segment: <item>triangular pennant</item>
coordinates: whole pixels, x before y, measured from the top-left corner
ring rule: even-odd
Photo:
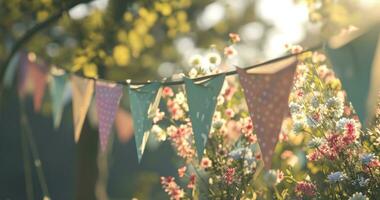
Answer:
[[[50,85],[49,85],[51,100],[52,108],[53,124],[55,129],[59,128],[61,122],[64,105],[65,105],[64,99],[65,92],[69,86],[69,82],[67,80],[69,75],[65,74],[61,74],[59,75],[52,75],[50,81]]]
[[[79,140],[82,128],[86,115],[87,112],[91,102],[92,97],[94,90],[94,80],[90,79],[86,79],[75,76],[71,76],[72,91],[73,107],[73,113],[74,131],[75,141],[78,142]]]
[[[96,91],[95,95],[96,99],[96,108],[98,117],[99,127],[99,138],[101,150],[103,153],[107,149],[108,141],[112,126],[115,119],[116,114],[120,100],[122,96],[122,91],[123,89],[121,85],[102,82],[96,80]]]
[[[116,114],[115,123],[116,130],[118,135],[119,141],[123,143],[126,143],[132,138],[133,134],[133,121],[132,117],[130,113],[121,108],[119,108]]]
[[[138,162],[140,163],[142,156],[144,152],[145,146],[148,140],[150,130],[152,126],[152,116],[150,116],[150,113],[154,113],[154,110],[156,110],[161,96],[161,84],[156,82],[136,88],[131,87],[133,86],[129,86],[129,94],[130,106],[133,118],[134,130],[135,141],[137,150]]]
[[[261,150],[264,163],[268,170],[271,166],[272,157],[275,146],[278,140],[278,136],[280,132],[283,119],[288,112],[288,100],[292,85],[294,73],[296,68],[296,61],[294,56],[290,59],[283,60],[275,63],[270,66],[266,66],[252,70],[254,74],[249,73],[244,69],[237,68],[241,85],[242,85],[252,121],[254,126],[254,130],[257,135],[258,140]],[[266,71],[267,69],[272,70],[275,68],[282,68],[276,72],[270,71],[272,72]]]
[[[27,92],[28,80],[29,66],[31,63],[26,52],[21,52],[20,55],[19,68],[17,76],[17,80],[18,84],[17,85],[18,93],[21,98],[25,97],[25,96]]]
[[[22,53],[16,53],[12,58],[6,70],[5,75],[3,81],[4,86],[9,88],[10,87],[12,86],[15,75],[20,63],[20,54]]]
[[[37,112],[41,110],[42,102],[45,92],[47,77],[47,71],[46,64],[38,65],[37,63],[33,63],[31,66],[30,70],[30,74],[33,80],[34,88],[33,98],[34,102],[34,110]]]
[[[374,115],[377,94],[380,88],[380,80],[377,76],[380,72],[380,42],[379,38],[380,30],[380,24],[359,36],[358,36],[342,45],[333,45],[342,38],[347,38],[343,35],[332,39],[330,45],[335,46],[333,47],[326,45],[325,49],[330,60],[333,66],[334,71],[339,79],[342,81],[343,87],[347,93],[348,99],[352,104],[363,126],[368,125],[364,122],[369,122]],[[351,34],[357,35],[354,31]]]
[[[46,86],[47,76],[47,68],[45,63],[40,64],[39,65],[35,59],[33,60],[30,59],[27,53],[23,52],[20,55],[20,68],[18,74],[18,92],[21,98],[22,98],[29,92],[33,91],[33,96],[34,110],[38,112],[41,108],[42,102],[44,95]]]
[[[221,74],[205,81],[200,83],[195,83],[192,79],[186,78],[184,79],[187,98],[189,109],[189,115],[192,123],[192,127],[194,135],[196,150],[197,148],[198,159],[202,158],[209,133],[211,126],[213,116],[216,106],[217,98],[224,83],[225,75]]]

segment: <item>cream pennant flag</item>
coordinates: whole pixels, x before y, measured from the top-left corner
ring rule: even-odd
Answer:
[[[91,102],[92,97],[94,90],[94,80],[81,78],[77,76],[71,76],[72,89],[73,107],[73,113],[74,131],[75,141],[78,142],[80,137],[81,132],[84,121]]]
[[[252,121],[254,126],[254,131],[257,135],[264,163],[268,170],[271,166],[272,156],[277,142],[284,116],[288,114],[288,100],[292,85],[297,62],[295,57],[290,57],[292,58],[282,60],[272,64],[257,68],[255,68],[248,72],[244,69],[237,68],[241,85],[242,85]]]

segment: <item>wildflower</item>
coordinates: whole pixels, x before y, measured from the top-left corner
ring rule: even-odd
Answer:
[[[167,192],[170,197],[170,199],[175,200],[179,200],[184,197],[184,192],[176,183],[174,177],[170,177],[170,176],[168,177],[161,177],[161,184],[165,191],[166,192]]]
[[[293,130],[295,133],[299,133],[305,130],[305,126],[304,122],[300,121],[295,121],[293,124]]]
[[[201,168],[206,169],[212,166],[212,161],[207,157],[203,157],[201,161],[200,166]]]
[[[302,109],[301,105],[298,105],[300,104],[294,102],[290,102],[289,105],[290,112],[293,114],[299,113]]]
[[[213,67],[216,67],[220,65],[221,63],[221,57],[218,53],[214,52],[210,52],[212,53],[208,53],[206,56],[206,59],[209,65]]]
[[[161,110],[157,109],[154,117],[153,118],[153,123],[155,123],[155,124],[163,119],[165,115],[165,112],[161,112],[159,111]]]
[[[295,188],[295,192],[300,196],[305,196],[312,197],[316,195],[316,186],[312,183],[304,181],[300,181],[302,182],[297,182],[297,184]]]
[[[367,178],[366,180],[363,176],[358,176],[358,178],[352,181],[352,185],[359,185],[360,187],[364,187],[368,186],[368,184],[370,180],[370,179]]]
[[[236,33],[229,33],[229,37],[232,42],[235,43],[240,42],[240,36]]]
[[[227,46],[229,47],[225,47],[224,50],[224,55],[228,57],[232,57],[236,55],[237,53],[237,52],[233,46]]]
[[[271,186],[274,186],[281,182],[283,178],[283,173],[281,171],[277,170],[269,170],[265,175],[264,179],[265,179],[267,184]]]
[[[196,54],[196,55],[191,56],[189,60],[189,64],[191,67],[200,68],[203,64],[203,57],[200,55]]]
[[[188,182],[187,188],[192,189],[195,187],[196,177],[196,175],[194,174],[192,174],[189,179],[189,184]]]
[[[356,131],[357,126],[355,120],[346,118],[342,118],[336,123],[336,127],[338,131],[344,132],[346,131],[351,132],[351,133]]]
[[[344,112],[344,103],[343,99],[335,97],[332,97],[327,100],[326,105],[327,108],[330,109],[334,116],[338,118],[342,116]]]
[[[369,199],[365,194],[364,196],[361,192],[357,192],[353,194],[348,200],[369,200]]]
[[[228,168],[225,173],[223,179],[224,177],[224,181],[229,185],[233,183],[235,172],[235,168]]]
[[[187,169],[187,168],[188,167],[184,166],[178,169],[178,173],[179,177],[183,178],[182,177],[184,176]]]
[[[157,140],[160,141],[165,141],[166,139],[166,133],[157,125],[153,125],[151,129],[151,133],[156,136]]]
[[[189,72],[189,76],[190,78],[194,78],[198,75],[198,71],[194,68],[192,68]]]
[[[230,118],[234,117],[235,113],[234,112],[231,108],[227,108],[229,109],[226,109],[225,114],[228,115],[226,116]]]
[[[376,154],[370,153],[369,154],[365,154],[360,157],[362,164],[367,165],[368,165],[373,161],[377,159],[378,158],[374,155]]]
[[[312,148],[317,148],[322,145],[322,144],[326,142],[327,141],[323,138],[319,137],[315,137],[309,141],[308,146]]]
[[[341,182],[342,181],[346,179],[347,177],[345,173],[339,171],[337,172],[332,172],[329,176],[328,174],[327,180],[328,178],[328,182],[333,183]]]
[[[174,92],[173,92],[172,88],[168,87],[164,87],[162,91],[162,96],[165,97],[170,97],[174,96]]]

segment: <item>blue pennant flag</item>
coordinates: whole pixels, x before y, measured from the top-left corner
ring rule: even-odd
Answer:
[[[189,113],[192,125],[198,157],[198,160],[202,158],[207,140],[211,126],[213,116],[216,106],[217,98],[224,83],[225,75],[223,74],[199,83],[195,83],[192,79],[186,78],[184,79],[187,98],[189,109]]]
[[[153,124],[152,119],[153,115],[158,107],[161,95],[161,84],[157,82],[154,82],[140,87],[134,88],[133,86],[129,86],[129,94],[130,106],[133,119],[134,129],[134,134],[137,151],[138,160],[139,164],[145,149],[146,144],[148,140],[149,134]]]
[[[329,45],[326,45],[326,52],[333,66],[334,71],[338,77],[342,82],[343,87],[347,93],[348,99],[352,104],[363,126],[366,126],[370,121],[374,115],[377,97],[380,87],[380,43],[379,39],[380,29],[380,25],[377,25],[353,39],[349,36],[357,34],[355,31],[347,35],[343,35],[335,38],[335,40],[331,40]]]

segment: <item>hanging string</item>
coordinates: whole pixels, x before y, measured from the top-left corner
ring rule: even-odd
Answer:
[[[21,119],[21,127],[23,127],[24,136],[23,136],[28,143],[29,141],[29,146],[31,151],[32,157],[33,162],[36,169],[37,175],[38,180],[43,194],[43,199],[50,199],[50,195],[48,189],[45,176],[43,171],[42,164],[34,138],[31,129],[26,112],[25,107],[25,106],[22,100],[19,100],[20,104],[21,116],[20,121]]]
[[[123,81],[112,81],[99,78],[89,77],[79,73],[75,72],[70,72],[67,70],[63,68],[58,67],[58,69],[60,69],[69,74],[73,74],[80,77],[88,79],[93,79],[93,80],[119,84],[124,85],[144,85],[149,84],[152,82],[162,82],[163,87],[164,86],[168,86],[184,84],[184,83],[183,79],[179,80],[171,81],[162,80],[164,81],[133,81],[129,80]],[[310,52],[318,50],[322,48],[324,46],[321,44],[319,44],[315,46],[296,53],[286,55],[257,64],[247,67],[243,68],[246,70],[259,67],[270,64],[295,56],[308,52]],[[233,70],[231,71],[218,73],[204,76],[195,78],[192,80],[196,81],[200,81],[224,74],[227,76],[229,76],[237,74],[237,70]]]

